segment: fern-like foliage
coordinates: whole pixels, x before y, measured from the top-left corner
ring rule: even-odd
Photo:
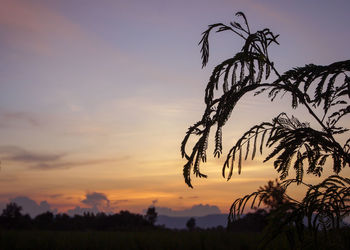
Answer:
[[[220,32],[230,32],[242,38],[244,42],[241,50],[230,58],[217,65],[212,72],[205,90],[205,102],[206,106],[202,119],[189,128],[182,142],[181,149],[182,156],[187,161],[183,169],[183,173],[186,184],[192,188],[191,177],[192,171],[198,177],[207,177],[200,170],[200,163],[206,161],[207,157],[208,137],[212,128],[216,126],[214,157],[220,157],[222,153],[222,129],[228,120],[233,110],[242,97],[252,92],[257,95],[267,91],[271,102],[280,94],[287,94],[291,96],[291,107],[296,108],[300,105],[305,106],[320,128],[311,128],[308,123],[303,123],[294,117],[289,118],[286,114],[282,113],[270,122],[264,122],[251,128],[239,139],[229,152],[223,167],[223,176],[230,180],[232,174],[235,161],[238,157],[238,174],[242,173],[242,161],[247,158],[250,152],[253,159],[258,152],[262,153],[264,147],[274,148],[264,161],[274,159],[274,166],[282,179],[287,177],[291,165],[295,169],[298,183],[302,182],[305,165],[306,172],[320,176],[324,165],[328,159],[332,159],[334,172],[339,173],[343,168],[350,165],[349,140],[342,146],[336,141],[335,136],[347,132],[348,128],[339,125],[340,120],[350,113],[350,79],[348,75],[350,70],[350,60],[333,63],[325,66],[320,66],[311,64],[293,69],[281,74],[276,69],[269,57],[268,51],[270,44],[278,44],[277,39],[278,35],[273,34],[268,28],[252,33],[246,18],[242,12],[238,12],[237,15],[243,22],[232,22],[228,25],[221,23],[211,24],[203,34],[200,42],[202,57],[202,66],[205,67],[209,59],[209,36],[213,31]],[[189,154],[185,149],[191,136],[198,137]],[[227,175],[225,169],[230,169]],[[270,79],[274,74],[274,80]]]
[[[291,164],[296,172],[296,181],[301,184],[304,172],[304,166],[307,166],[307,173],[311,173],[317,176],[321,175],[325,163],[328,158],[332,158],[334,171],[335,173],[339,173],[342,168],[349,164],[348,155],[343,149],[339,149],[339,144],[333,141],[329,134],[323,131],[316,130],[310,127],[308,123],[301,123],[297,118],[293,117],[289,118],[286,113],[282,113],[273,119],[272,123],[264,122],[259,125],[255,125],[242,136],[230,150],[223,167],[223,176],[226,178],[225,171],[228,167],[229,171],[227,178],[230,179],[233,171],[235,160],[238,156],[238,173],[241,173],[242,163],[242,151],[245,151],[245,161],[248,157],[250,148],[252,148],[251,158],[254,159],[258,147],[261,155],[264,147],[274,147],[274,150],[266,157],[264,162],[274,158],[274,167],[280,174],[281,181],[287,177]]]
[[[319,184],[315,185],[311,185],[303,183],[308,189],[304,199],[300,203],[288,196],[285,192],[289,185],[297,181],[293,179],[286,180],[274,188],[278,190],[284,201],[271,212],[269,216],[270,220],[263,237],[262,246],[265,248],[270,241],[282,233],[288,233],[292,229],[296,230],[298,239],[302,241],[305,228],[303,221],[305,217],[307,220],[307,228],[313,232],[316,237],[320,230],[326,231],[330,229],[339,229],[342,224],[342,220],[346,217],[350,215],[350,179],[341,177],[337,175],[331,175]],[[235,200],[230,209],[228,224],[234,223],[244,211],[247,203],[251,202],[250,208],[259,207],[264,200],[272,195],[272,189],[266,188],[260,188],[258,191]]]
[[[245,23],[232,22],[228,25],[220,23],[209,25],[208,29],[204,32],[200,42],[202,55],[202,64],[203,68],[207,64],[209,57],[209,35],[214,29],[217,32],[230,31],[244,39],[244,45],[241,51],[236,54],[231,58],[224,61],[215,67],[211,75],[205,91],[205,99],[206,107],[202,119],[189,128],[181,146],[182,157],[186,158],[187,162],[184,167],[183,171],[185,180],[188,186],[192,187],[191,182],[191,169],[193,169],[194,174],[199,177],[207,177],[199,171],[200,162],[206,162],[206,152],[210,130],[212,126],[217,125],[215,140],[215,148],[214,155],[219,157],[222,153],[222,128],[225,124],[237,102],[247,93],[255,90],[259,87],[266,85],[261,82],[264,75],[266,80],[270,76],[272,62],[269,61],[268,48],[272,43],[278,43],[276,39],[278,36],[274,35],[269,29],[264,29],[255,33],[251,33],[246,17],[241,11],[235,15],[242,18]],[[199,137],[190,154],[186,153],[186,145],[191,134]],[[221,89],[223,94],[219,98],[215,98],[215,92],[218,92],[220,83],[222,83]]]

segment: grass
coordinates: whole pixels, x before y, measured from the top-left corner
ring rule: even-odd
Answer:
[[[30,249],[38,250],[43,249],[58,250],[85,249],[95,249],[102,250],[107,249],[148,250],[215,250],[238,249],[246,250],[258,248],[262,233],[245,232],[240,233],[223,231],[196,231],[192,232],[184,231],[173,231],[167,230],[136,232],[98,231],[47,231],[31,230],[27,231],[21,230],[0,230],[0,250]],[[333,232],[326,237],[321,237],[321,241],[317,248],[313,243],[311,234],[306,234],[306,243],[302,246],[296,246],[297,249],[349,249],[350,243],[350,230],[342,230],[337,232]],[[280,235],[268,245],[267,249],[271,250],[276,249],[291,249],[288,244],[288,241],[285,235]]]
[[[18,249],[63,249],[67,250],[72,249],[126,249],[130,250],[137,249],[149,250],[166,249],[192,250],[197,249],[256,249],[258,245],[260,235],[255,233],[238,233],[211,231],[194,232],[178,231],[158,231],[136,232],[111,232],[89,231],[74,231],[70,232],[58,231],[13,231],[7,230],[5,231],[0,231],[0,249],[4,250],[11,249],[11,250]],[[285,243],[277,242],[271,249],[288,249]]]

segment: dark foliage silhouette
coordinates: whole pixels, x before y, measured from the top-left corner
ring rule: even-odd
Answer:
[[[99,213],[95,214],[91,213],[84,213],[84,215],[76,215],[71,217],[66,214],[59,214],[55,215],[49,211],[38,215],[33,219],[28,215],[22,215],[21,208],[15,203],[9,203],[3,211],[0,217],[0,228],[5,229],[29,229],[52,230],[88,230],[137,231],[148,230],[158,228],[154,225],[155,219],[153,216],[153,223],[140,214],[134,214],[127,211],[121,211],[115,214],[111,214]]]
[[[5,209],[3,209],[2,213],[2,217],[5,218],[12,219],[16,219],[20,217],[21,215],[21,213],[22,207],[18,206],[16,203],[10,202],[11,203],[7,204]]]
[[[30,218],[28,215],[22,216],[21,212],[22,208],[15,203],[11,202],[12,203],[7,204],[0,217],[0,225],[3,227],[10,229],[26,228],[30,227]]]
[[[196,222],[195,218],[191,217],[186,223],[186,226],[189,231],[193,231],[195,229],[196,223]]]
[[[349,100],[350,96],[350,60],[332,63],[324,66],[311,64],[294,68],[280,75],[269,55],[268,50],[271,45],[278,44],[278,36],[267,28],[253,33],[244,14],[239,11],[236,15],[242,22],[232,22],[228,25],[221,23],[210,25],[201,38],[202,67],[205,67],[209,59],[209,34],[213,32],[229,32],[243,39],[243,46],[241,50],[215,67],[209,79],[205,92],[205,108],[202,119],[189,128],[182,142],[181,149],[182,157],[187,160],[183,168],[183,173],[186,184],[191,187],[191,171],[197,177],[208,177],[200,171],[200,163],[205,162],[209,135],[212,128],[216,127],[214,157],[220,157],[222,153],[222,128],[226,123],[237,103],[250,92],[256,95],[266,94],[267,99],[274,101],[276,97],[289,98],[291,107],[295,109],[301,106],[306,108],[314,125],[312,127],[309,122],[302,122],[295,117],[282,112],[270,122],[263,122],[252,127],[240,137],[229,151],[222,169],[222,175],[229,180],[232,176],[235,165],[240,175],[244,160],[248,158],[254,159],[258,153],[263,154],[263,149],[270,149],[264,161],[273,160],[273,165],[283,181],[272,194],[271,183],[255,192],[233,202],[230,212],[229,224],[239,218],[250,199],[252,208],[262,202],[272,207],[274,220],[267,235],[265,243],[281,232],[287,232],[289,239],[291,227],[296,230],[297,239],[302,241],[304,229],[303,218],[308,217],[308,228],[317,233],[321,226],[324,230],[339,229],[342,219],[349,214],[350,188],[350,179],[338,175],[342,169],[350,166],[350,139],[346,139],[349,128],[341,123],[350,112]],[[331,165],[335,175],[328,177],[318,185],[310,185],[303,182],[304,172],[320,177],[324,167]],[[300,202],[288,196],[285,190],[293,183],[306,185],[308,190],[304,199]],[[186,147],[192,137],[196,137],[192,150],[188,152]],[[295,172],[295,178],[287,179],[291,166]]]
[[[254,212],[252,212],[245,214],[245,216],[230,222],[227,226],[227,230],[235,232],[262,232],[265,227],[266,227],[267,223],[267,219],[268,213],[263,209],[258,209]]]
[[[157,213],[155,207],[149,207],[146,213],[145,218],[151,225],[154,225],[157,219],[158,214]]]

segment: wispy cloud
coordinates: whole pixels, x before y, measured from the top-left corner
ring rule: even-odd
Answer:
[[[62,161],[64,160],[54,163],[56,162],[51,162],[45,163],[47,162],[38,163],[30,166],[28,167],[32,169],[45,170],[66,169],[82,166],[89,165],[94,165],[106,163],[118,162],[123,161],[129,159],[129,156],[126,156],[118,158],[102,159],[97,159],[74,161]]]
[[[41,125],[41,121],[34,114],[26,112],[8,112],[0,111],[0,128],[7,128],[18,127],[23,126],[38,127]]]
[[[119,200],[115,200],[111,201],[111,204],[117,205],[117,204],[129,202],[129,200],[127,199],[121,199]]]
[[[65,153],[57,153],[37,152],[29,151],[17,146],[0,146],[0,155],[3,161],[7,161],[24,164],[30,169],[45,170],[66,169],[76,167],[88,165],[94,165],[106,163],[117,162],[122,162],[127,160],[131,157],[127,156],[124,156],[112,158],[107,158],[80,160],[66,160],[65,157],[69,154]]]
[[[60,161],[65,154],[62,153],[58,154],[46,153],[37,153],[28,151],[20,147],[14,146],[0,146],[0,154],[3,156],[3,160],[11,161],[15,162],[24,163],[35,163],[40,164],[51,163],[55,162]]]
[[[63,196],[63,194],[53,194],[49,196],[50,198],[55,199]]]

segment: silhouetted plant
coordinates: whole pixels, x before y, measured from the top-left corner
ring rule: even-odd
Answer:
[[[244,231],[249,232],[261,232],[266,227],[267,223],[267,219],[268,213],[263,209],[257,209],[255,210],[257,211],[248,213],[243,217],[241,217],[235,220],[230,221],[227,226],[227,230],[229,231],[240,232]]]
[[[157,219],[158,214],[157,213],[155,207],[149,207],[147,210],[145,217],[146,220],[152,225],[154,225]]]
[[[11,219],[15,219],[21,217],[22,215],[21,213],[22,207],[13,202],[10,202],[10,203],[6,205],[5,209],[3,209],[2,214],[1,216],[5,218]]]
[[[54,214],[48,211],[47,212],[37,215],[34,219],[34,223],[38,228],[43,229],[49,229],[53,227],[54,225]]]
[[[26,229],[31,227],[31,220],[29,215],[22,215],[21,210],[22,212],[22,207],[13,202],[9,202],[11,203],[7,204],[0,217],[0,227],[3,227],[9,229],[17,229],[21,228],[22,229]]]
[[[267,185],[264,186],[259,188],[257,191],[261,193],[260,197],[262,200],[263,204],[269,208],[270,210],[274,210],[285,204],[290,202],[290,200],[285,194],[285,190],[283,186],[279,183],[277,179],[275,181],[268,181]]]
[[[158,228],[152,224],[143,215],[131,213],[127,211],[120,211],[119,213],[113,214],[98,213],[96,214],[87,212],[82,215],[75,215],[71,217],[66,214],[59,214],[55,215],[49,211],[38,215],[33,219],[28,215],[21,215],[21,207],[14,203],[9,203],[3,211],[0,217],[0,229],[28,229],[51,230],[105,230],[112,231],[116,230],[121,231],[129,231],[152,230]],[[155,221],[154,212],[153,214],[153,224]]]
[[[182,142],[181,149],[182,157],[186,158],[186,163],[183,168],[183,173],[186,184],[191,187],[191,171],[197,177],[208,177],[200,171],[200,163],[207,160],[206,154],[210,130],[216,125],[214,157],[219,157],[222,153],[222,128],[226,123],[237,103],[250,92],[256,95],[267,93],[267,98],[273,102],[278,95],[291,97],[291,107],[295,109],[300,105],[305,107],[319,128],[311,127],[309,123],[299,121],[296,117],[281,113],[270,122],[263,122],[251,128],[241,136],[229,151],[222,169],[222,175],[229,180],[232,176],[235,165],[240,175],[243,163],[249,156],[254,159],[258,153],[262,154],[265,147],[273,149],[266,157],[264,162],[273,159],[273,165],[280,175],[280,180],[285,180],[279,187],[281,198],[288,202],[273,204],[276,217],[280,213],[285,212],[289,215],[278,222],[281,227],[275,225],[276,232],[281,232],[281,228],[293,223],[300,233],[303,227],[302,220],[307,215],[310,227],[317,230],[320,224],[327,228],[338,228],[342,218],[349,213],[350,184],[348,178],[343,178],[337,175],[330,176],[318,185],[308,185],[303,182],[304,173],[321,176],[323,169],[327,162],[332,164],[334,173],[339,174],[343,168],[350,165],[350,137],[342,146],[337,137],[346,133],[349,129],[339,124],[343,117],[350,113],[350,78],[348,74],[350,70],[350,60],[337,62],[324,66],[310,64],[292,69],[280,75],[267,51],[272,44],[278,44],[276,35],[268,28],[252,33],[245,16],[241,11],[235,14],[240,17],[244,22],[232,22],[228,25],[221,23],[210,25],[201,38],[202,67],[206,66],[209,58],[209,34],[214,31],[219,32],[229,31],[243,39],[244,43],[241,51],[216,66],[211,75],[205,91],[205,102],[206,106],[202,119],[189,128]],[[229,221],[236,219],[243,211],[248,200],[252,199],[252,207],[268,201],[270,194],[268,188],[262,188],[255,192],[235,201],[231,207]],[[307,185],[308,190],[303,201],[299,202],[286,195],[285,190],[292,183]],[[189,154],[186,149],[189,140],[193,135],[198,138]],[[286,181],[291,166],[295,169],[296,177]],[[312,218],[313,213],[317,215]]]
[[[193,231],[196,225],[196,221],[195,218],[191,217],[186,223],[186,226],[189,231]]]

